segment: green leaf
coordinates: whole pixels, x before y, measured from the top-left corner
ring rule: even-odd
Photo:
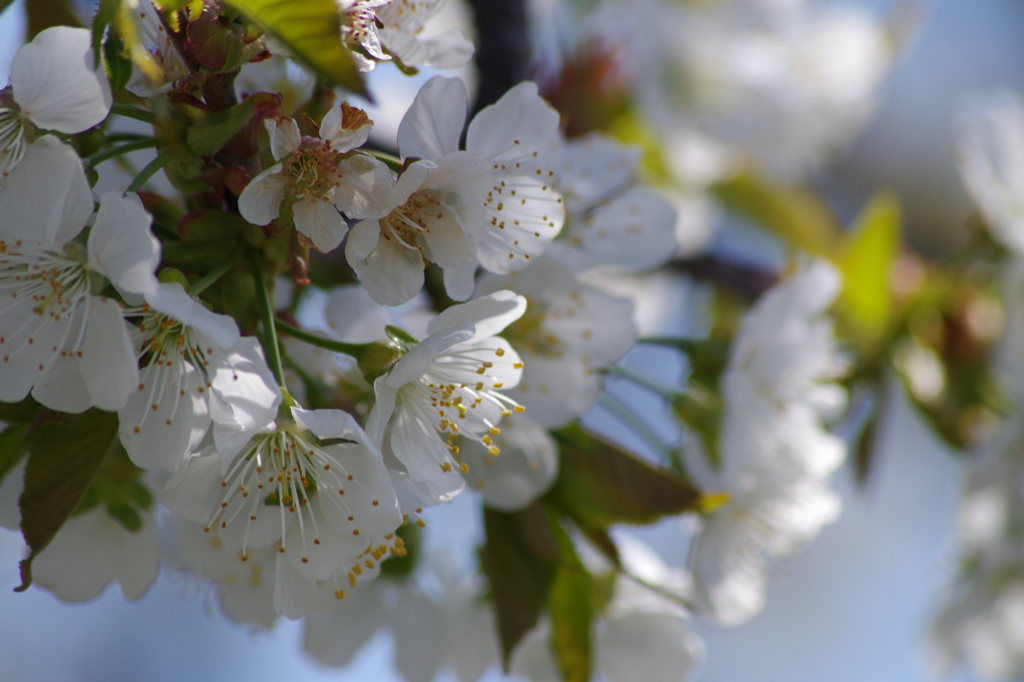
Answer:
[[[617,523],[650,524],[665,516],[698,510],[702,496],[701,492],[679,473],[651,464],[607,442],[586,433],[576,424],[553,433],[560,446],[561,458],[559,476],[546,497],[583,527],[604,528]]]
[[[594,617],[593,578],[584,569],[575,571],[560,567],[556,572],[550,591],[548,604],[552,628],[552,647],[564,682],[589,682],[591,668],[591,630]]]
[[[899,204],[895,197],[887,193],[879,193],[874,196],[858,217],[851,233],[841,242],[834,260],[843,275],[843,289],[838,300],[838,311],[855,335],[869,345],[879,342],[890,329],[893,316],[893,303],[890,287],[891,272],[898,254],[901,240]]]
[[[120,10],[121,0],[99,0],[98,7],[91,26],[93,57],[94,55],[94,67],[99,66],[103,52],[104,40],[108,27],[114,22]]]
[[[368,93],[350,52],[341,41],[341,28],[339,12],[335,0],[228,0],[228,4],[235,7],[262,30],[271,33],[291,51],[294,57],[318,75],[345,89],[368,98]]]
[[[25,455],[27,451],[25,440],[25,435],[28,425],[8,425],[0,434],[0,484],[8,473],[15,468]]]
[[[17,403],[0,403],[0,422],[4,422],[10,424],[31,424],[39,417],[40,413],[44,408],[30,396]]]
[[[103,53],[104,69],[111,84],[112,93],[116,93],[123,89],[130,79],[132,74],[132,62],[123,56],[124,42],[114,33],[110,33],[103,43]]]
[[[830,254],[833,245],[841,233],[840,227],[832,213],[815,193],[801,188],[772,186],[750,173],[741,173],[728,180],[715,185],[712,189],[713,193],[726,207],[773,232],[788,243],[797,245],[812,254],[826,256]]]
[[[217,153],[226,143],[246,126],[257,112],[263,109],[279,107],[281,102],[280,96],[269,93],[257,93],[241,103],[223,110],[211,113],[188,129],[187,142],[191,151],[198,156],[210,156]]]
[[[22,584],[15,591],[25,591],[32,583],[31,565],[36,556],[43,551],[74,512],[83,498],[108,452],[117,439],[118,419],[116,414],[92,409],[80,415],[68,417],[66,421],[43,424],[34,431],[29,443],[30,452],[26,466],[24,488],[19,500],[22,533],[31,553],[20,564]]]
[[[552,533],[549,517],[543,504],[538,501],[520,512],[508,513],[484,507],[485,544],[481,549],[481,564],[490,584],[490,595],[493,602],[504,668],[507,673],[511,655],[521,640],[537,623],[547,601],[549,589],[557,567],[558,544]]]

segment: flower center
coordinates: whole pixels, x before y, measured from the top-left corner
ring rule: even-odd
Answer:
[[[290,156],[284,164],[291,180],[292,191],[295,197],[310,200],[319,200],[332,197],[335,188],[340,185],[343,175],[338,166],[338,153],[332,149],[330,142],[306,138],[299,149]]]
[[[0,240],[0,295],[6,295],[13,299],[27,296],[36,304],[32,309],[33,314],[59,319],[70,313],[78,302],[90,293],[90,280],[88,271],[71,244],[63,255],[43,248],[25,246],[20,240],[12,244]]]
[[[430,230],[425,219],[428,213],[436,212],[436,218],[441,219],[444,215],[437,209],[442,203],[424,192],[416,192],[409,197],[405,204],[394,209],[387,217],[380,221],[383,228],[382,233],[385,239],[397,241],[405,249],[423,251],[423,246],[416,243],[422,235],[429,234]]]
[[[528,296],[526,311],[520,318],[509,325],[502,334],[518,351],[531,353],[540,357],[560,358],[565,356],[565,343],[557,336],[545,329],[545,323],[549,310],[549,304]]]
[[[8,106],[0,106],[0,178],[6,178],[13,169],[21,160],[24,156],[27,145],[24,122],[16,104],[12,103]]]

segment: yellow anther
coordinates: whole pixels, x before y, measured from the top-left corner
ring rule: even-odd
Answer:
[[[522,413],[526,411],[525,407],[521,405],[516,405],[514,408],[515,412],[520,413]]]
[[[468,474],[470,469],[467,463],[460,463],[459,466],[459,471],[463,474]]]
[[[497,456],[501,453],[499,448],[495,446],[492,446],[488,448],[488,454],[492,456]]]
[[[502,348],[498,348],[495,352],[495,354],[499,357],[501,357],[505,355],[505,350]]]
[[[345,598],[345,592],[343,589],[339,589],[334,591],[334,595],[336,599],[340,600]]]
[[[524,363],[520,362],[518,363],[514,363],[513,366],[514,369],[522,369],[524,365]]]
[[[362,567],[357,564],[352,567],[352,572],[357,576],[361,575],[362,571]]]
[[[351,572],[350,572],[346,575],[348,575],[349,583],[351,588],[355,588],[357,583],[357,579],[355,575]]]

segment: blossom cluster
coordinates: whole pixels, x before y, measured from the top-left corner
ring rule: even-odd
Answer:
[[[593,664],[608,680],[689,678],[705,653],[692,617],[734,627],[760,612],[772,567],[815,537],[840,511],[830,480],[847,447],[828,428],[845,407],[845,361],[829,313],[843,286],[839,271],[824,260],[803,261],[744,313],[735,336],[716,347],[728,358],[715,389],[723,409],[705,421],[721,435],[713,444],[684,429],[674,469],[647,462],[580,429],[577,421],[600,401],[605,377],[640,337],[643,297],[622,297],[609,282],[643,286],[646,274],[676,258],[686,201],[650,187],[650,154],[597,131],[575,136],[535,82],[523,81],[471,116],[471,93],[458,77],[425,79],[390,140],[353,95],[300,72],[311,60],[272,28],[267,34],[212,0],[173,10],[156,0],[125,1],[109,29],[48,28],[19,51],[0,99],[0,418],[8,423],[0,438],[16,464],[0,473],[0,526],[26,531],[22,577],[67,602],[90,601],[116,580],[127,598],[142,598],[164,566],[210,585],[222,612],[234,622],[270,629],[279,618],[305,619],[305,650],[326,665],[345,665],[376,631],[389,628],[401,648],[419,652],[395,661],[406,679],[427,679],[449,664],[463,681],[478,679],[493,662],[536,680],[566,678],[565,659],[549,647],[562,624],[553,606],[534,614],[532,632],[509,645],[500,628],[500,567],[482,559],[489,584],[461,576],[442,555],[419,555],[431,508],[477,490],[488,517],[541,525],[561,555],[531,557],[552,573],[584,576]],[[762,8],[753,22],[738,21],[731,0],[709,8],[672,6],[653,40],[661,46],[683,21],[687,69],[707,86],[693,120],[666,133],[684,146],[671,165],[705,143],[719,170],[685,182],[688,190],[726,177],[751,159],[788,178],[813,165],[863,118],[887,58],[876,27],[857,15],[819,15],[796,3],[781,15]],[[444,3],[436,0],[338,0],[336,35],[356,71],[464,66],[474,48],[459,30],[431,34],[428,25]],[[689,567],[667,567],[650,549],[611,528],[614,523],[646,523],[671,513],[695,520]],[[89,479],[67,495],[60,531],[40,540],[28,532],[38,496],[84,476],[53,443],[90,459]],[[795,108],[817,126],[752,113],[788,154],[770,158],[763,139],[743,140],[728,122],[753,102],[787,112]],[[774,54],[775,77],[802,64],[788,90],[744,72],[742,52],[754,44]],[[817,60],[835,38],[872,57],[861,72]],[[637,93],[646,117],[662,118],[679,92]],[[533,552],[510,533],[489,535],[486,542]],[[564,472],[567,447],[596,462]],[[796,102],[761,101],[767,91],[788,93]],[[129,42],[122,55],[110,53],[111,38]],[[836,72],[853,76],[844,88],[832,87]],[[599,12],[593,34],[608,30]],[[685,347],[685,339],[647,341]],[[67,432],[91,435],[71,444]]]

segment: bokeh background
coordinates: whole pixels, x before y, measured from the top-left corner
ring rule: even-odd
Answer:
[[[962,461],[934,440],[905,400],[896,395],[882,421],[877,462],[866,489],[857,488],[848,469],[835,479],[844,499],[844,514],[807,549],[778,566],[769,590],[767,608],[748,625],[727,632],[700,627],[710,652],[700,679],[705,682],[915,682],[936,679],[929,668],[924,636],[937,601],[953,572],[952,521],[961,486]],[[231,624],[218,613],[209,589],[177,574],[164,572],[146,597],[136,603],[126,603],[115,586],[92,604],[67,606],[37,588],[16,595],[21,537],[0,529],[0,679],[4,682],[90,682],[212,680],[400,680],[389,635],[380,633],[345,670],[324,668],[302,654],[300,625],[282,620],[271,633],[249,631]],[[951,150],[951,117],[964,94],[999,86],[1024,91],[1024,4],[1017,0],[919,0],[895,5],[888,0],[861,0],[874,12],[910,11],[917,24],[883,88],[877,112],[853,145],[813,179],[841,216],[851,216],[877,188],[891,188],[902,198],[910,242],[923,253],[941,257],[963,240],[971,208],[956,171]],[[426,512],[428,547],[448,548],[463,570],[473,570],[473,538],[480,538],[479,503],[467,492],[452,503]],[[646,333],[680,333],[694,323],[693,310],[698,302],[684,284],[660,280],[643,303]],[[375,71],[369,85],[389,109],[370,113],[380,128],[396,126],[419,86],[431,73],[410,80],[385,67]],[[25,32],[21,0],[0,15],[0,83],[5,83],[10,62]],[[675,521],[636,532],[671,563],[681,565],[686,553],[684,529]],[[631,368],[669,377],[680,374],[670,353],[647,347],[633,350],[625,361]],[[605,429],[615,421],[597,408],[584,422]],[[610,387],[643,405],[643,390],[613,383]],[[453,21],[467,20],[468,10],[451,0]],[[949,680],[964,682],[975,679],[962,670]],[[675,436],[667,419],[662,426],[667,439]],[[715,239],[743,239],[720,232]],[[503,679],[496,669],[486,679]],[[438,679],[455,679],[449,670]],[[643,450],[641,441],[627,443]]]

